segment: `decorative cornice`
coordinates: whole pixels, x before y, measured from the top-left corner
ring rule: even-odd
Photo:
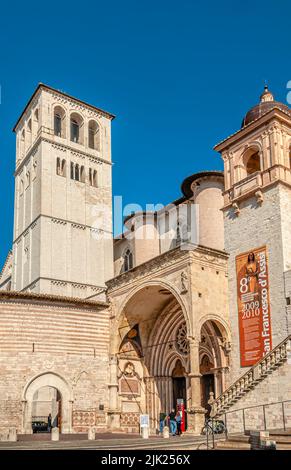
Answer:
[[[29,300],[37,302],[50,301],[48,302],[56,303],[71,304],[76,306],[101,307],[107,307],[110,305],[106,302],[102,301],[96,301],[62,296],[43,294],[38,294],[29,292],[4,291],[0,291],[0,303],[6,301],[24,301]]]
[[[37,222],[41,217],[49,219],[54,223],[57,224],[61,224],[63,225],[70,224],[76,228],[80,228],[84,230],[87,228],[91,230],[92,231],[99,233],[99,234],[104,233],[111,235],[112,235],[112,232],[110,231],[99,228],[96,228],[88,225],[80,224],[75,224],[77,223],[69,220],[55,218],[44,214],[39,214],[24,231],[20,234],[14,239],[13,244],[18,243],[25,234],[28,233],[29,229],[33,229],[36,226]]]
[[[214,146],[214,150],[220,152],[226,148],[230,143],[229,141],[234,140],[234,138],[242,138],[251,131],[256,129],[258,121],[261,121],[262,124],[270,118],[270,119],[274,116],[280,118],[285,122],[290,124],[290,116],[284,111],[278,107],[274,107],[274,108],[268,111],[267,112],[234,133],[230,135],[224,139]]]
[[[215,263],[215,264],[226,268],[227,264],[228,254],[225,252],[205,247],[201,245],[197,245],[191,249],[181,249],[181,247],[177,247],[145,262],[135,267],[129,271],[121,274],[114,278],[106,282],[109,292],[114,289],[123,285],[127,285],[147,275],[155,274],[167,267],[173,267],[174,263],[182,261],[186,261],[189,265],[193,260],[204,261],[211,264]]]
[[[47,142],[51,144],[55,148],[61,151],[69,151],[76,154],[81,158],[88,158],[92,162],[96,162],[94,163],[100,164],[104,163],[112,166],[112,162],[105,159],[101,157],[96,155],[90,154],[84,150],[78,149],[74,149],[70,146],[64,143],[60,143],[56,142],[53,138],[46,137],[41,134],[41,127],[39,132],[32,146],[28,151],[28,152],[18,165],[15,170],[14,175],[15,176],[22,171],[23,167],[31,157],[35,155],[41,142]]]
[[[103,116],[111,120],[115,119],[115,115],[103,110],[72,96],[59,90],[57,90],[49,86],[42,83],[39,83],[33,94],[29,100],[22,113],[18,119],[13,129],[15,132],[17,127],[22,120],[22,119],[26,114],[28,109],[36,100],[37,95],[40,95],[41,91],[44,90],[56,97],[63,98],[67,102],[72,103],[77,106],[81,106],[82,108],[86,108],[87,110],[99,115]]]

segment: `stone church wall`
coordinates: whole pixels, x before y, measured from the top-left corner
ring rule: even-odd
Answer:
[[[62,406],[72,409],[63,409],[62,413],[70,418],[63,432],[85,432],[91,424],[102,430],[106,427],[106,411],[108,407],[108,373],[109,317],[106,303],[82,302],[28,294],[2,293],[0,299],[0,369],[1,373],[0,392],[0,431],[15,426],[18,433],[24,432],[25,416],[29,405],[28,401],[29,389],[38,380],[41,387],[53,386],[61,381],[65,384],[69,398],[62,397]]]
[[[284,270],[282,229],[282,215],[279,209],[281,201],[281,187],[277,185],[268,189],[264,194],[264,200],[261,206],[257,204],[256,198],[253,197],[240,205],[240,212],[237,217],[230,211],[225,212],[225,246],[226,252],[230,253],[229,260],[229,298],[231,327],[233,340],[231,371],[230,382],[234,381],[247,370],[240,367],[240,350],[238,330],[236,267],[235,257],[239,254],[266,245],[269,263],[270,303],[272,334],[273,347],[280,343],[288,334],[284,280],[283,274]]]

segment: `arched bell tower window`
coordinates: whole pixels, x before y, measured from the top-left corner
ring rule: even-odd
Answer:
[[[75,178],[73,178],[77,181],[80,181],[80,168],[78,164],[76,164],[75,167]]]
[[[25,152],[25,129],[23,129],[21,135],[20,150],[21,156],[23,156]]]
[[[99,126],[97,122],[92,120],[90,120],[88,126],[88,144],[89,148],[94,149],[99,151],[100,149],[100,135]]]
[[[64,138],[65,136],[65,112],[63,108],[59,106],[56,106],[54,109],[54,135]]]
[[[259,171],[261,171],[260,158],[259,151],[255,150],[250,150],[245,156],[245,167],[247,175],[247,176]]]
[[[70,119],[70,139],[71,141],[76,143],[83,144],[83,133],[84,123],[82,118],[79,114],[75,113],[72,113]]]

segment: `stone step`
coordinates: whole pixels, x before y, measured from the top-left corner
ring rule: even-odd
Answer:
[[[249,443],[249,436],[241,434],[237,435],[230,435],[228,438],[229,441],[236,442],[242,442]]]
[[[277,444],[287,444],[291,445],[291,435],[290,437],[286,436],[272,436],[271,434],[270,439],[276,441]]]
[[[218,441],[215,446],[215,449],[220,450],[250,450],[250,445],[248,442],[238,441],[228,440],[226,441]]]
[[[230,436],[227,440],[220,441],[216,443],[215,448],[218,450],[250,450],[251,447],[249,441],[250,438],[249,435],[237,434],[239,435],[234,435]],[[270,434],[269,439],[275,441],[277,450],[291,450],[291,433],[290,429],[285,431],[274,431]]]
[[[290,450],[291,452],[291,443],[290,445],[286,444],[277,444],[276,449],[279,450]]]

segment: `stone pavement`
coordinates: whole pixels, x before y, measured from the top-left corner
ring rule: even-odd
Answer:
[[[195,450],[197,449],[206,450],[206,440],[205,436],[195,436],[187,435],[171,437],[168,440],[161,437],[152,436],[148,439],[143,439],[138,435],[129,435],[103,434],[97,435],[95,441],[87,441],[87,435],[72,434],[68,435],[61,435],[61,441],[53,442],[48,439],[48,435],[40,435],[34,435],[18,436],[18,442],[0,442],[0,450],[71,450],[75,449],[82,450],[133,450],[137,449],[166,450]],[[217,437],[215,439],[222,439]],[[210,447],[212,443],[210,440]]]

